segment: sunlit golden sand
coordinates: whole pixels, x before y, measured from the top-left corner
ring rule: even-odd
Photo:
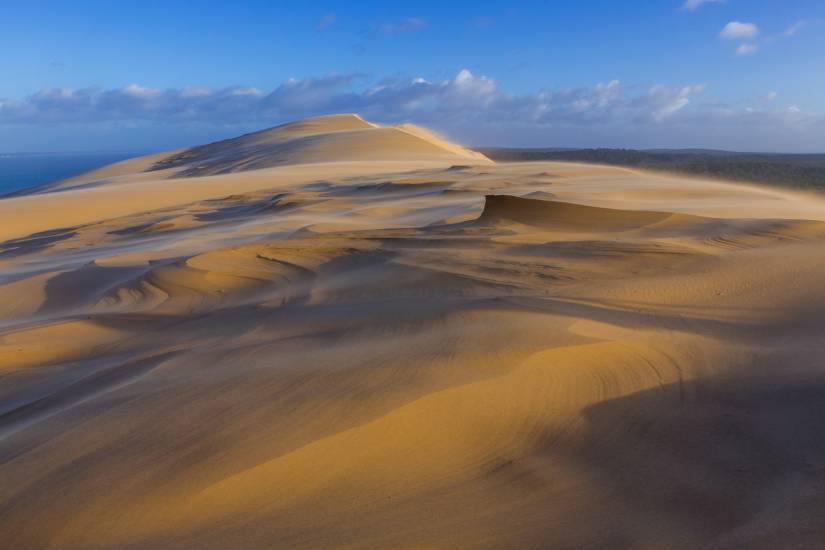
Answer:
[[[352,114],[311,119],[215,144],[120,163],[24,196],[0,201],[0,544],[6,548],[386,548],[413,547],[476,548],[815,548],[823,535],[825,471],[825,316],[825,201],[782,190],[561,162],[498,164],[414,127],[377,127]]]

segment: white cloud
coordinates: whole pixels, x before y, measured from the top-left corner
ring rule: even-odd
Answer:
[[[705,4],[712,3],[724,3],[724,0],[685,0],[682,6],[683,10],[691,11],[695,11],[700,7]]]
[[[758,35],[759,31],[757,25],[750,23],[746,23],[735,21],[731,21],[724,27],[720,33],[720,37],[726,39],[735,39],[752,38]]]
[[[753,55],[758,52],[758,45],[751,43],[742,43],[736,50],[736,55],[740,56],[744,56]]]
[[[462,102],[470,100],[474,101],[478,104],[483,105],[489,104],[497,96],[497,87],[495,81],[485,76],[476,77],[468,69],[462,69],[454,78],[448,87],[449,92],[446,96],[449,100]]]
[[[126,96],[142,99],[149,99],[158,96],[161,92],[160,90],[142,86],[135,84],[131,84],[122,88],[122,93]]]
[[[778,96],[778,93],[775,91],[769,91],[764,98],[765,101],[771,101],[775,100]]]
[[[674,88],[658,85],[651,87],[648,92],[647,99],[651,109],[651,115],[654,121],[660,122],[671,117],[686,107],[690,102],[690,97],[705,90],[705,85],[701,84],[700,85],[686,86],[679,88]]]

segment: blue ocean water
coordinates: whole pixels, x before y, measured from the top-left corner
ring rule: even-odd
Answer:
[[[0,197],[16,191],[34,187],[67,178],[109,164],[140,155],[140,153],[60,153],[38,154],[0,154]]]

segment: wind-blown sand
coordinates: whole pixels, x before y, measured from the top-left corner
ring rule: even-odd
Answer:
[[[380,128],[351,115],[311,119],[216,144],[121,163],[0,203],[0,535],[6,548],[486,548],[818,548],[825,534],[825,200],[792,192],[597,166],[557,163],[497,164],[413,127]]]

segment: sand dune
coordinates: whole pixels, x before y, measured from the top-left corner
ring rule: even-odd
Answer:
[[[346,161],[411,160],[447,160],[453,162],[470,160],[477,163],[490,163],[483,155],[448,143],[415,126],[380,127],[365,121],[356,115],[335,115],[294,123],[177,153],[157,162],[153,169],[177,168],[176,175],[187,177],[220,174],[292,164],[311,164]]]
[[[9,548],[400,548],[817,548],[823,537],[825,370],[825,291],[825,200],[784,191],[587,165],[556,163],[497,164],[414,127],[379,127],[350,114],[302,121],[223,142],[121,163],[22,197],[0,200],[0,502],[0,538]]]

